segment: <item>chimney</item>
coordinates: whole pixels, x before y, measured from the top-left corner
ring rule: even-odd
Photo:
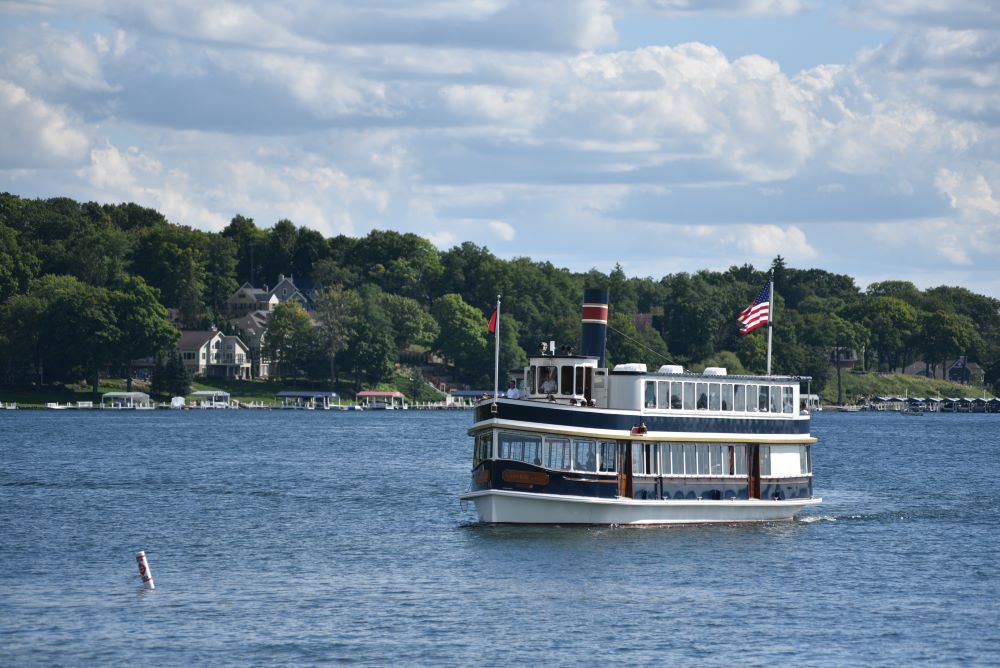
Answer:
[[[608,288],[585,288],[583,298],[581,336],[581,355],[599,357],[598,367],[605,367],[605,353],[607,334],[608,308]]]

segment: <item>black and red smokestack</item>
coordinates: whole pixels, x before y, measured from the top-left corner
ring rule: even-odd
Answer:
[[[585,288],[584,293],[582,311],[581,346],[581,355],[599,357],[599,367],[605,367],[605,352],[607,336],[608,308],[608,288]]]

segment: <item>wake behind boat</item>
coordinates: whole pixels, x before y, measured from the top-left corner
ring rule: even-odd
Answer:
[[[470,431],[474,444],[470,489],[460,498],[474,503],[482,523],[641,525],[788,520],[804,507],[822,501],[813,495],[809,412],[799,410],[801,377],[729,375],[723,368],[707,368],[701,373],[689,373],[672,364],[650,373],[644,364],[620,364],[611,369],[604,368],[608,295],[606,289],[586,289],[584,295],[581,354],[554,351],[555,345],[544,344],[525,369],[523,398],[491,398],[478,403]]]

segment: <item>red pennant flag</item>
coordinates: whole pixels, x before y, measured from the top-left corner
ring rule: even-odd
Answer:
[[[498,311],[494,310],[489,320],[488,329],[489,333],[495,333],[496,329],[497,319],[497,312]]]

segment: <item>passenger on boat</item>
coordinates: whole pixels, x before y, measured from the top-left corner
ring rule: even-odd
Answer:
[[[546,394],[555,393],[557,389],[556,372],[554,368],[551,368],[546,371],[546,377],[541,386],[541,392]]]
[[[516,386],[515,380],[510,380],[508,388],[506,391],[506,397],[513,399],[521,399],[521,394],[520,390]]]

